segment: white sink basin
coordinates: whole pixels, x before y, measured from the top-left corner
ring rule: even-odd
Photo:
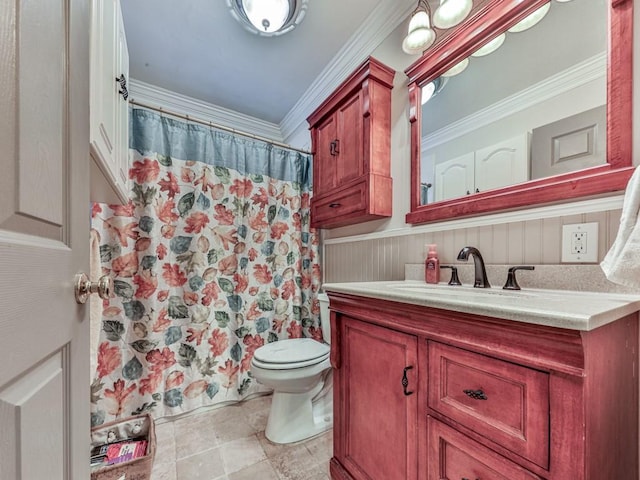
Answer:
[[[407,283],[405,284],[396,283],[387,285],[389,289],[422,294],[430,296],[440,296],[465,298],[492,297],[502,297],[510,300],[514,299],[537,298],[539,295],[530,291],[524,290],[506,290],[499,287],[483,288],[475,288],[471,286],[454,286],[446,284],[433,284]]]

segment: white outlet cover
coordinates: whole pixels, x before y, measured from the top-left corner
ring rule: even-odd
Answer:
[[[598,262],[598,222],[575,224],[563,225],[562,230],[562,263],[594,263]],[[586,234],[586,239],[583,243],[584,252],[580,253],[572,253],[571,242],[575,233],[582,233]]]

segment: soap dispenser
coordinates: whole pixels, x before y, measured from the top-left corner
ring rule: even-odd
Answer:
[[[428,250],[427,256],[425,262],[425,279],[426,283],[435,284],[439,283],[440,277],[440,268],[438,255],[437,250],[437,246],[434,244],[427,244]]]

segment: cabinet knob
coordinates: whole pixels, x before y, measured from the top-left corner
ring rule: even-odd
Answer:
[[[403,372],[403,376],[401,382],[403,386],[404,396],[408,396],[414,393],[413,391],[409,391],[407,390],[408,384],[407,371],[413,369],[413,366],[408,366],[404,368]]]
[[[124,100],[127,100],[129,95],[127,87],[127,83],[126,78],[123,73],[122,75],[121,73],[120,77],[116,77],[116,83],[120,83],[120,88],[118,93],[121,94]]]

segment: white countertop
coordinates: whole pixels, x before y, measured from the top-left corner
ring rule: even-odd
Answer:
[[[493,287],[488,289],[476,288],[467,285],[459,286],[450,286],[445,283],[435,285],[422,282],[406,280],[408,281],[391,281],[336,283],[323,284],[323,289],[327,292],[338,292],[441,309],[487,316],[528,323],[582,331],[592,330],[640,310],[640,295],[618,294],[594,292],[581,292],[565,290],[525,289],[514,291]]]

